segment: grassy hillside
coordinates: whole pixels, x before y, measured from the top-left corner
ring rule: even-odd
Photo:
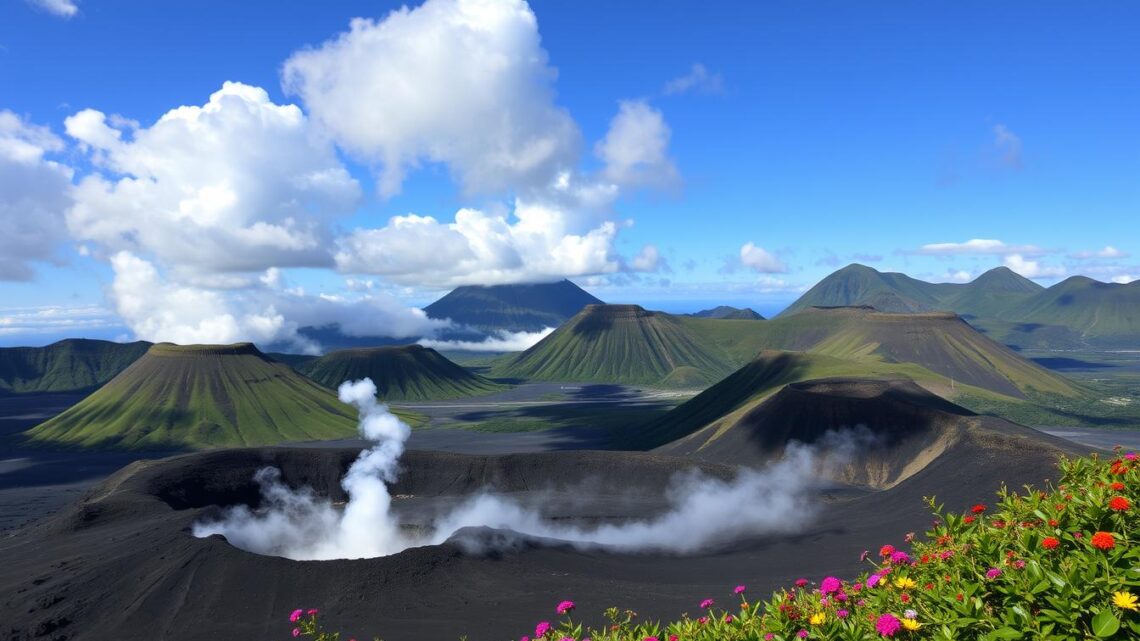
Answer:
[[[346,380],[357,380],[368,377],[376,384],[379,399],[388,400],[434,400],[467,397],[499,390],[506,387],[481,376],[476,375],[443,357],[433,349],[415,345],[352,349],[333,352],[298,366],[298,371],[327,388],[334,389]]]
[[[539,380],[600,382],[668,386],[704,386],[721,379],[736,369],[736,364],[715,345],[689,329],[682,317],[647,311],[637,305],[590,305],[533,347],[497,366],[493,371],[497,375]],[[737,321],[752,324],[756,321]]]
[[[982,334],[953,314],[941,313],[904,314],[881,313],[868,308],[815,309],[759,323],[736,321],[710,321],[690,318],[683,320],[693,332],[713,343],[737,362],[748,362],[749,357],[765,349],[809,352],[866,364],[913,363],[940,377],[944,386],[970,385],[1007,396],[1021,397],[1034,392],[1074,397],[1082,391],[1068,379],[1019,356],[1016,352]]]
[[[783,317],[816,307],[870,305],[881,311],[894,312],[914,312],[938,309],[940,299],[948,294],[954,286],[928,283],[900,273],[884,273],[863,265],[852,264],[833,273],[822,280],[781,313]]]
[[[1106,283],[1075,275],[1027,299],[1003,317],[1007,320],[1049,327],[1065,327],[1075,332],[1091,345],[1105,347],[1136,348],[1140,345],[1140,280],[1127,284]]]
[[[144,354],[151,345],[147,342],[119,343],[98,340],[68,339],[43,347],[0,348],[0,393],[63,392],[74,392],[92,390],[107,382]]]
[[[454,323],[486,331],[538,331],[548,327],[557,327],[590,304],[600,304],[603,302],[567,280],[554,283],[459,287],[423,309],[429,317],[435,319],[451,319]]]
[[[356,415],[353,409],[339,402],[333,393],[263,355],[252,344],[179,346],[165,343],[152,346],[146,354],[105,385],[72,408],[25,433],[31,442],[72,446],[136,449],[192,448],[277,444],[284,441],[345,438],[356,435]]]

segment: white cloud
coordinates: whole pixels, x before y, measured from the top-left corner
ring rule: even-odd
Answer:
[[[691,92],[712,93],[721,93],[723,89],[723,81],[721,75],[716,73],[710,73],[703,64],[697,63],[692,65],[688,73],[682,76],[672,79],[665,84],[663,91],[666,95],[673,95]]]
[[[32,264],[37,261],[52,261],[57,247],[65,238],[63,215],[71,201],[71,168],[47,159],[45,155],[63,150],[63,142],[47,128],[28,123],[10,111],[0,109],[0,280],[29,280],[35,275]]]
[[[1139,277],[1128,274],[1120,274],[1122,275],[1114,276],[1111,280],[1111,282],[1119,284],[1127,284],[1132,282]]]
[[[555,207],[518,200],[512,221],[503,216],[472,209],[460,209],[452,223],[443,223],[432,217],[411,215],[393,217],[385,227],[377,229],[358,229],[340,240],[336,260],[339,270],[347,273],[379,275],[394,283],[433,287],[450,287],[468,284],[493,284],[548,281],[561,278],[619,271],[621,263],[612,246],[618,227],[609,221],[583,233],[571,233],[565,212]]]
[[[548,327],[536,332],[511,332],[501,331],[480,341],[448,341],[424,339],[417,342],[421,345],[438,350],[451,350],[497,352],[505,352],[526,351],[557,329],[553,327]]]
[[[55,305],[49,306],[14,308],[0,308],[0,335],[23,335],[72,333],[86,330],[116,327],[120,326],[113,314],[105,308],[94,305],[84,305],[74,306]]]
[[[939,282],[944,282],[965,283],[973,280],[973,276],[971,272],[964,270],[955,270],[949,269],[940,276],[935,279]]]
[[[1066,272],[1064,268],[1057,266],[1049,266],[1034,260],[1029,260],[1018,254],[1012,254],[1005,257],[1002,264],[1017,273],[1027,278],[1056,278],[1064,276]]]
[[[74,17],[78,12],[78,5],[72,0],[26,0],[29,4],[59,17],[66,18]]]
[[[286,89],[300,96],[313,118],[345,148],[359,157],[382,163],[381,192],[387,196],[398,192],[407,171],[424,161],[445,163],[469,193],[547,184],[561,170],[571,168],[577,157],[581,134],[568,112],[555,104],[553,84],[557,74],[541,45],[536,17],[523,0],[428,0],[418,8],[399,8],[380,20],[357,18],[350,23],[350,30],[316,48],[299,51],[286,61],[282,74]]]
[[[76,239],[96,242],[110,254],[121,250],[150,255],[181,272],[260,271],[272,266],[315,266],[330,265],[328,221],[353,210],[361,199],[360,187],[339,161],[332,146],[314,135],[299,107],[272,103],[263,89],[229,81],[202,106],[185,106],[170,110],[151,127],[136,129],[128,141],[122,128],[130,125],[88,108],[66,119],[67,133],[89,150],[96,165],[104,170],[85,177],[76,188],[76,203],[67,216],[68,227]]]
[[[787,271],[786,265],[768,251],[760,247],[749,241],[742,246],[740,250],[740,263],[745,267],[761,273],[782,273]]]
[[[1002,164],[1014,169],[1022,169],[1022,140],[1005,125],[1000,123],[993,126],[994,139],[993,143]]]
[[[1104,259],[1113,258],[1128,258],[1129,254],[1112,246],[1106,246],[1098,251],[1082,251],[1069,254],[1070,258],[1082,260],[1100,258]]]
[[[961,255],[965,254],[1006,256],[1012,254],[1019,254],[1023,256],[1034,256],[1046,253],[1044,249],[1033,245],[1009,245],[999,240],[989,239],[972,239],[961,243],[939,243],[923,245],[919,250],[910,253],[925,255]]]
[[[606,136],[595,145],[595,155],[604,162],[603,177],[619,185],[630,186],[654,186],[665,187],[675,184],[679,179],[679,173],[667,153],[671,132],[661,113],[643,101],[620,101],[618,114],[611,120]]]
[[[652,244],[646,244],[636,256],[631,260],[630,265],[634,271],[643,272],[654,272],[668,269],[667,263],[660,253],[657,247]]]

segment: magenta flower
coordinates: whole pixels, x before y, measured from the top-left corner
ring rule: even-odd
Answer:
[[[795,581],[795,585],[798,587],[804,587],[808,585],[808,580],[805,578],[800,578]]]
[[[535,632],[535,637],[543,637],[551,628],[551,624],[546,621],[542,621],[536,625]]]
[[[989,579],[995,579],[1001,575],[1002,571],[997,568],[991,568],[987,571],[985,576]]]
[[[836,616],[841,619],[846,618],[849,614],[848,610],[844,609],[840,609],[836,611]]]
[[[1138,459],[1138,455],[1134,452],[1129,452],[1124,455],[1124,458],[1129,461],[1135,461]]]
[[[295,623],[303,616],[303,609],[296,609],[290,614],[289,619],[290,622]]]
[[[1017,569],[1023,569],[1027,563],[1023,560],[1018,559],[1013,562],[1013,566]]]
[[[806,638],[810,635],[806,629],[802,629],[796,634],[801,638]]]
[[[648,637],[644,637],[646,638],[642,641],[658,641],[660,640],[656,637],[652,636]]]
[[[704,624],[708,623],[709,619],[709,617],[705,616],[703,616],[698,619],[698,623],[703,625]]]
[[[863,607],[866,605],[866,601],[863,599],[859,599],[855,604],[859,607]]]
[[[900,629],[901,625],[900,619],[888,613],[880,616],[876,623],[876,630],[880,635],[888,637],[893,637],[896,632]]]
[[[834,597],[836,601],[842,602],[846,602],[849,597],[845,592],[840,591]]]
[[[292,636],[295,637],[299,637],[301,633],[301,632],[300,628],[294,628],[292,631]]]
[[[701,601],[699,608],[703,609],[707,609],[713,606],[714,600],[710,598]]]
[[[731,623],[734,619],[733,615],[729,614],[727,616],[726,614],[725,619],[724,618],[725,623]]]
[[[766,633],[764,636],[764,640],[767,641],[771,641],[775,638],[773,633]]]
[[[744,585],[739,585],[734,588],[734,594],[741,594],[746,591],[746,586]]]
[[[899,551],[895,551],[891,556],[891,562],[895,564],[908,563],[910,559],[909,555],[905,552]]]
[[[877,574],[871,574],[866,581],[866,585],[868,588],[872,588],[880,582],[881,577]]]
[[[530,641],[530,637],[525,635],[520,638],[520,641]]]
[[[575,604],[571,601],[565,600],[560,602],[556,608],[556,612],[560,615],[564,615],[575,608]]]
[[[319,613],[319,609],[310,609],[308,610],[307,611],[307,615],[311,616],[315,616]]]
[[[841,582],[838,578],[829,576],[824,579],[823,580],[820,585],[820,591],[825,594],[830,594],[838,591],[841,586]]]

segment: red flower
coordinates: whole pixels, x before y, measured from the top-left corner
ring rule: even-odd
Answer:
[[[1115,482],[1111,484],[1111,488],[1115,491],[1120,491],[1124,490],[1124,484],[1120,482]]]
[[[1122,512],[1128,510],[1130,506],[1130,502],[1124,497],[1116,496],[1109,500],[1109,507],[1114,511]]]
[[[963,520],[964,523],[969,524],[974,522],[975,518],[974,516],[965,516]]]
[[[889,556],[896,551],[895,547],[889,544],[881,547],[879,552],[880,556],[885,556],[883,557]]]
[[[973,506],[971,511],[975,514],[979,514],[984,512],[986,510],[986,506],[982,504],[977,504]]]
[[[1042,540],[1041,545],[1046,549],[1050,550],[1054,549],[1059,546],[1060,542],[1057,538],[1053,537],[1047,537]]]
[[[1098,549],[1105,550],[1112,549],[1115,545],[1115,540],[1111,533],[1101,531],[1097,531],[1091,538],[1091,544]]]
[[[962,593],[958,593],[955,598],[956,598],[957,601],[962,601],[963,599],[964,598]]]
[[[1050,519],[1048,523],[1049,527],[1056,527],[1059,525],[1059,521],[1055,519]]]

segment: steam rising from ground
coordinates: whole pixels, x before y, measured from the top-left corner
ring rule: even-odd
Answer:
[[[340,399],[360,409],[360,433],[376,444],[354,462],[341,482],[349,498],[342,511],[309,488],[291,489],[282,482],[278,469],[265,467],[254,475],[262,494],[262,506],[255,511],[245,506],[229,507],[219,520],[200,522],[193,527],[195,537],[223,534],[232,545],[249,551],[300,560],[377,557],[393,554],[411,547],[442,543],[462,531],[456,541],[474,550],[513,545],[520,538],[554,539],[583,548],[602,548],[627,552],[652,551],[688,554],[747,536],[798,531],[814,516],[813,495],[822,477],[848,462],[868,437],[868,432],[829,433],[816,447],[792,443],[782,459],[762,470],[742,470],[733,480],[719,480],[691,472],[676,475],[666,493],[669,507],[662,514],[643,520],[587,526],[548,521],[539,511],[505,497],[484,493],[470,498],[441,517],[425,532],[403,528],[393,510],[386,483],[393,482],[410,428],[375,400],[376,388],[370,379],[342,384],[338,391]],[[493,528],[514,533],[485,538],[467,536],[468,528]]]

